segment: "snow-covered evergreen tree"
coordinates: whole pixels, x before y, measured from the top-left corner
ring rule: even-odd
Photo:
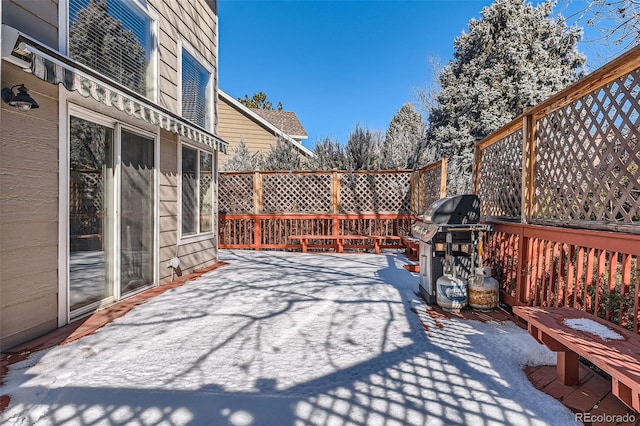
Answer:
[[[581,29],[568,26],[562,17],[552,18],[553,2],[548,0],[535,7],[523,0],[497,0],[483,9],[481,19],[469,21],[469,33],[464,33],[454,41],[454,58],[443,70],[440,76],[441,91],[437,98],[437,105],[429,114],[428,138],[438,157],[449,156],[449,192],[461,193],[470,191],[473,162],[473,148],[476,137],[488,135],[521,114],[526,107],[533,106],[578,79],[586,58],[578,52],[577,45],[582,33]]]
[[[242,139],[239,144],[234,148],[228,161],[221,167],[226,171],[244,171],[261,170],[264,160],[260,152],[252,154]]]
[[[341,170],[346,169],[346,159],[344,149],[340,143],[329,138],[325,138],[324,140],[316,142],[314,149],[315,158],[310,158],[307,165],[310,170],[331,170],[336,169]]]
[[[292,146],[292,144],[278,137],[277,143],[271,146],[270,150],[266,155],[264,159],[263,170],[273,171],[282,170],[297,170],[301,169],[302,164],[299,152]]]
[[[348,141],[345,150],[347,165],[347,169],[351,171],[358,170],[374,170],[379,168],[380,162],[380,146],[382,142],[382,138],[380,134],[371,131],[367,128],[362,128],[357,124],[355,128],[349,135]]]
[[[412,169],[417,167],[424,149],[425,141],[425,126],[421,116],[410,103],[405,103],[392,119],[386,133],[384,141],[381,149],[381,167],[384,169]]]

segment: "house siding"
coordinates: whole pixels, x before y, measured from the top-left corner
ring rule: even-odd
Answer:
[[[178,93],[179,87],[178,40],[183,39],[196,49],[199,53],[213,68],[217,69],[217,18],[204,0],[195,0],[191,2],[174,0],[156,1],[149,1],[149,3],[159,14],[159,61],[160,89],[158,103],[162,106],[176,113],[180,110],[178,103]],[[215,77],[217,86],[217,72]],[[200,7],[195,8],[194,3]]]
[[[7,349],[58,327],[59,206],[59,200],[65,197],[59,193],[59,124],[59,107],[59,86],[43,82],[6,61],[2,61],[2,88],[24,83],[40,105],[39,109],[21,113],[3,103],[0,111],[3,131],[0,147],[0,349]],[[171,271],[167,266],[167,261],[178,253],[183,271],[187,273],[217,263],[217,236],[196,242],[182,243],[178,240],[179,200],[178,151],[178,136],[128,116],[124,113],[73,92],[66,94],[67,101],[141,129],[159,134],[159,150],[158,257],[159,285],[171,280]],[[213,68],[217,70],[217,18],[205,0],[148,0],[149,4],[158,16],[158,61],[157,104],[179,114],[178,95],[179,83],[178,40],[186,40]],[[58,51],[58,1],[2,0],[2,21]],[[217,89],[217,71],[213,75]],[[214,213],[218,209],[215,198]]]
[[[2,0],[2,23],[6,23],[19,31],[29,35],[46,45],[54,49],[58,49],[58,1],[52,0]]]
[[[228,155],[220,155],[220,162],[221,166],[227,162],[235,149],[242,140],[252,154],[258,152],[267,153],[278,140],[274,133],[250,117],[246,115],[233,106],[226,102],[224,98],[220,98],[218,105],[218,114],[219,118],[218,129],[218,133],[225,141],[229,142]]]
[[[23,83],[30,89],[30,94],[39,101],[40,108],[30,112],[26,115],[2,103],[1,112],[3,133],[0,148],[0,348],[10,347],[30,337],[57,328],[58,258],[58,160],[58,88],[34,78],[15,66],[3,62],[2,77],[2,88]]]
[[[160,252],[160,267],[159,274],[161,284],[170,281],[172,277],[172,271],[167,266],[169,260],[175,256],[179,257],[181,264],[181,269],[185,274],[215,264],[217,260],[217,232],[213,233],[211,238],[195,242],[178,242],[179,198],[178,150],[175,136],[163,130],[161,134],[160,154],[161,158],[160,171],[160,238],[159,242]],[[217,211],[217,194],[214,194],[214,211]]]

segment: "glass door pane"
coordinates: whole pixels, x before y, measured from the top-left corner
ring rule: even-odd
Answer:
[[[182,183],[182,236],[194,234],[197,232],[197,214],[196,210],[197,196],[197,187],[198,183],[197,179],[198,169],[198,151],[183,145],[181,153],[182,161],[181,167]]]
[[[208,232],[212,231],[213,203],[213,155],[204,151],[200,151],[199,180],[199,187],[200,191],[199,198],[200,210],[199,214],[200,220],[200,224],[199,232]]]
[[[69,286],[70,308],[71,312],[114,296],[112,252],[113,220],[111,216],[113,200],[114,175],[113,158],[114,130],[73,116],[70,119],[70,134],[69,253]]]
[[[121,218],[120,275],[121,295],[125,295],[142,287],[148,286],[154,282],[154,236],[155,232],[154,223],[154,140],[122,129],[121,136]]]

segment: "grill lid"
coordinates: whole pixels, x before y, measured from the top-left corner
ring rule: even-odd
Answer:
[[[426,242],[431,240],[440,229],[439,225],[433,225],[422,222],[417,222],[411,227],[412,236]]]
[[[427,222],[435,224],[474,224],[479,222],[480,216],[480,200],[475,194],[466,194],[443,198],[433,203],[426,211],[421,219]]]

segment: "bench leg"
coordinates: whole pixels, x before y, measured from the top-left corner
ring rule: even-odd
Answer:
[[[612,391],[615,396],[623,402],[629,407],[637,411],[640,411],[640,394],[635,390],[623,383],[617,378],[613,377],[612,380]]]
[[[577,385],[579,381],[579,356],[575,352],[569,351],[559,351],[557,354],[557,376],[563,384],[568,386]]]
[[[307,253],[308,244],[308,240],[306,239],[301,239],[302,251],[302,253]]]
[[[339,253],[343,253],[344,251],[344,240],[340,238],[338,238],[337,241],[337,252]]]
[[[380,251],[381,239],[377,238],[374,238],[374,248],[375,254],[380,254]]]

